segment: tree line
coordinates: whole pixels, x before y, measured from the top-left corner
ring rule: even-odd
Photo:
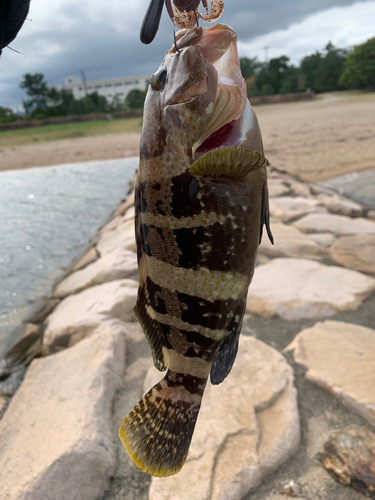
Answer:
[[[375,36],[350,51],[335,47],[330,41],[322,51],[304,57],[298,67],[290,63],[290,59],[284,55],[262,63],[256,58],[244,57],[240,59],[241,70],[247,85],[248,97],[284,93],[303,92],[309,90],[319,93],[347,89],[364,89],[375,90]],[[25,90],[28,97],[23,103],[26,118],[44,118],[95,113],[111,113],[122,110],[142,109],[147,90],[132,89],[122,101],[117,95],[110,101],[96,92],[90,93],[80,99],[75,99],[72,92],[64,89],[59,91],[54,87],[48,87],[43,73],[27,74],[23,76],[20,87]],[[0,122],[16,120],[20,118],[10,109],[0,106]]]
[[[286,93],[303,92],[309,89],[317,93],[349,89],[364,89],[375,90],[375,37],[349,51],[335,47],[330,41],[322,51],[318,51],[303,58],[299,66],[290,65],[290,60],[286,55],[271,59],[267,62],[260,62],[255,58],[240,58],[240,64],[242,73],[247,85],[248,97]]]

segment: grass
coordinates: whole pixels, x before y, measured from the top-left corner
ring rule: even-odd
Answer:
[[[0,148],[20,146],[25,144],[40,143],[58,140],[80,137],[97,136],[115,133],[127,133],[131,132],[140,133],[142,124],[142,118],[131,118],[127,119],[108,121],[104,120],[88,122],[52,125],[7,131],[0,131]]]

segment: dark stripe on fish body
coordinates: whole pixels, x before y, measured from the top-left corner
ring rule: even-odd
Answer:
[[[206,227],[202,226],[195,228],[189,228],[177,229],[173,231],[180,251],[179,261],[179,265],[184,268],[197,269],[204,267],[212,271],[237,272],[246,276],[249,271],[249,263],[255,259],[255,255],[258,244],[259,224],[249,225],[252,217],[244,212],[241,223],[238,218],[228,218],[224,224],[216,223]],[[253,225],[254,229],[250,229]]]
[[[164,379],[168,386],[169,387],[176,387],[183,386],[189,393],[194,394],[201,396],[203,395],[204,389],[208,378],[202,378],[194,376],[190,374],[176,372],[168,370]]]
[[[207,359],[209,359],[211,353],[215,351],[220,342],[205,336],[195,331],[188,331],[179,329],[177,333],[184,338],[184,342],[192,345],[187,349],[193,348],[204,357]],[[166,344],[164,345],[169,349],[174,349],[170,340],[171,335],[176,335],[175,330],[172,330],[171,326],[166,324],[160,323],[161,329],[164,335]],[[185,351],[184,355],[188,357],[199,357],[199,355],[195,356],[189,356]]]
[[[137,207],[138,213],[146,212],[148,206],[146,201],[145,194],[145,189],[148,183],[146,182],[141,182],[136,188],[137,197],[138,201]]]
[[[228,317],[228,313],[231,312],[235,313],[244,301],[244,298],[236,299],[237,300],[231,299],[209,301],[201,298],[178,292],[177,297],[182,306],[182,310],[181,317],[182,321],[186,322],[192,325],[200,325],[207,328],[214,329],[223,330],[227,329],[231,321],[230,317]]]
[[[191,295],[176,292],[160,286],[147,277],[146,284],[152,309],[159,314],[167,314],[175,317],[191,325],[199,325],[205,328],[216,330],[223,330],[228,329],[232,320],[232,316],[228,316],[231,312],[235,314],[245,301],[245,296],[238,299],[218,299],[211,301]],[[172,311],[169,305],[176,304],[176,300],[178,305],[178,311],[175,305]]]
[[[200,214],[202,211],[201,203],[197,196],[199,184],[199,180],[188,172],[184,173],[176,176],[172,179],[171,193],[172,193],[171,201],[172,207],[172,213],[177,219],[185,216],[190,216],[196,214]]]
[[[142,246],[144,252],[148,255],[167,263],[194,270],[204,267],[212,271],[237,272],[247,276],[249,268],[249,261],[252,265],[258,245],[260,222],[252,223],[253,215],[244,212],[240,216],[228,217],[223,224],[218,222],[210,225],[187,228],[173,229],[151,225],[141,224],[139,231],[144,239]],[[177,243],[177,252],[172,250]]]

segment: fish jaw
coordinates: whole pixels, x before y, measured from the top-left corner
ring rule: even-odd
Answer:
[[[205,58],[206,64],[213,64],[218,77],[217,89],[213,109],[213,113],[204,132],[192,148],[195,160],[213,148],[230,146],[240,147],[263,153],[260,129],[255,114],[248,101],[246,85],[241,73],[237,47],[237,35],[228,25],[217,25],[204,33],[200,40],[201,52]],[[215,141],[202,144],[224,127],[230,125],[230,133],[222,134]],[[222,137],[222,141],[217,142]]]

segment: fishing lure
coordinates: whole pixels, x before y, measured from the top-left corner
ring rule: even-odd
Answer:
[[[224,4],[223,0],[211,0],[210,4],[211,10],[209,14],[207,0],[202,0],[203,7],[205,8],[205,14],[200,13],[198,9],[201,0],[173,0],[174,8],[170,0],[150,0],[149,4],[142,23],[140,33],[140,39],[142,43],[147,44],[151,43],[155,37],[158,30],[164,2],[165,3],[167,11],[173,23],[179,28],[193,28],[198,22],[199,17],[205,22],[214,22],[222,15],[224,8]]]

